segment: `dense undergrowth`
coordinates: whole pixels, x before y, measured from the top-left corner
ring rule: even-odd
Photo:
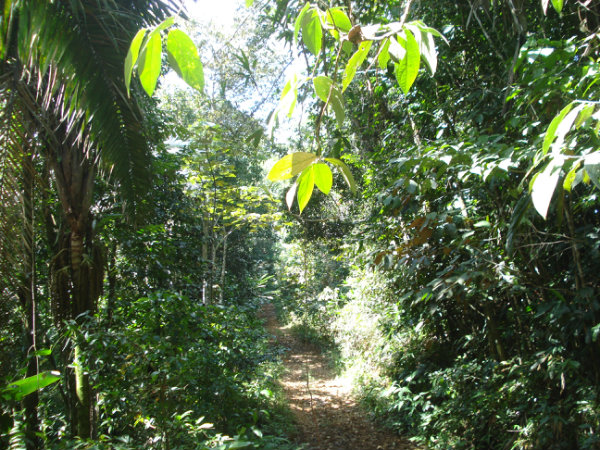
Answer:
[[[483,448],[544,449],[598,448],[598,383],[581,370],[586,363],[578,354],[569,354],[557,339],[535,349],[533,336],[531,350],[501,361],[480,356],[486,352],[487,341],[483,330],[472,329],[474,333],[458,341],[450,341],[431,328],[433,318],[416,321],[404,302],[397,300],[397,289],[388,275],[369,269],[360,269],[355,266],[348,278],[335,290],[327,287],[315,296],[290,298],[281,305],[281,310],[289,312],[288,318],[303,337],[328,349],[336,356],[341,375],[351,378],[366,410],[372,412],[376,419],[428,448],[437,449]],[[547,305],[540,305],[538,310],[531,312],[530,317],[537,325],[544,320],[556,321],[552,314],[546,315]]]
[[[110,449],[167,448],[173,449],[238,448],[283,449],[291,447],[286,438],[291,428],[291,420],[279,388],[275,382],[280,371],[278,346],[269,345],[268,336],[256,314],[257,302],[251,302],[244,305],[204,305],[180,294],[158,291],[134,301],[121,300],[106,323],[98,322],[79,336],[88,342],[89,351],[81,361],[90,370],[93,389],[97,398],[97,438],[92,442],[67,440],[69,419],[65,414],[62,389],[50,387],[41,393],[43,404],[56,406],[41,411],[41,427],[47,448],[103,448]],[[4,447],[11,440],[11,448],[20,448],[20,412],[10,430],[0,438]],[[53,349],[40,362],[41,370],[51,366]],[[75,336],[67,334],[58,343]]]

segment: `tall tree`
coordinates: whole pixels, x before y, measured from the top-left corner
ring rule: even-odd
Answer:
[[[176,2],[143,0],[51,2],[42,0],[3,2],[2,31],[0,43],[0,75],[5,116],[15,105],[21,109],[10,118],[26,113],[32,119],[21,123],[30,139],[25,139],[20,127],[7,127],[4,142],[11,154],[31,155],[35,151],[48,162],[68,232],[57,239],[56,256],[69,255],[63,259],[65,266],[56,266],[53,276],[60,287],[57,291],[58,319],[72,319],[82,326],[87,313],[94,312],[103,279],[101,253],[93,237],[92,219],[93,185],[99,172],[112,176],[132,209],[135,205],[135,197],[149,177],[150,145],[144,133],[143,114],[136,100],[127,96],[124,89],[123,62],[132,36],[144,23],[156,23],[175,10]],[[81,339],[74,337],[74,378],[69,384],[73,405],[72,432],[83,438],[91,437],[93,429],[93,411],[89,375],[82,359]],[[8,100],[17,96],[18,102]]]

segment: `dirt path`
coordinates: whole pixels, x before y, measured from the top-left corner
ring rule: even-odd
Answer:
[[[304,344],[278,322],[273,304],[263,305],[260,316],[265,320],[267,329],[274,334],[281,345],[290,349],[284,358],[285,373],[280,381],[285,391],[292,411],[295,417],[299,432],[298,442],[307,444],[306,450],[416,450],[414,445],[390,432],[377,429],[369,420],[350,395],[350,387],[337,378],[320,351],[312,346]]]

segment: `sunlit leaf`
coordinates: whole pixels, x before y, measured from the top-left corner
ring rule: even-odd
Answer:
[[[9,384],[5,389],[1,391],[0,395],[7,400],[13,400],[20,401],[23,397],[52,384],[60,380],[61,377],[59,372],[55,371],[47,371]]]
[[[551,0],[554,8],[558,13],[561,13],[563,8],[563,0]]]
[[[127,92],[129,95],[130,89],[131,79],[134,67],[137,62],[140,48],[147,31],[148,30],[142,27],[136,34],[129,48],[126,58],[124,68],[125,85],[126,85]]]
[[[405,48],[406,52],[403,59],[395,64],[395,74],[399,85],[405,94],[407,93],[417,77],[420,64],[420,56],[419,45],[413,35],[409,30],[405,30],[406,36],[406,44]]]
[[[342,175],[344,179],[353,193],[356,193],[357,189],[356,183],[352,174],[348,166],[342,161],[336,158],[325,158],[325,160],[335,165],[338,169]]]
[[[312,8],[307,11],[302,20],[301,31],[302,29],[302,37],[303,41],[311,53],[317,56],[321,53],[322,41],[323,36],[322,31],[321,21],[318,10]]]
[[[304,209],[308,203],[312,195],[314,188],[314,166],[311,165],[304,170],[298,179],[298,186],[297,195],[299,208],[301,214]]]
[[[245,2],[245,6],[248,8],[252,6],[254,2],[254,0],[246,0]]]
[[[278,161],[276,163],[272,168],[267,176],[269,180],[276,181],[288,179],[303,171],[307,167],[314,162],[317,158],[316,154],[305,152],[296,152],[285,156]]]
[[[589,178],[596,187],[596,188],[600,189],[600,152],[593,152],[593,153],[586,155],[584,159],[585,164],[584,166],[585,172],[589,177]]]
[[[548,14],[547,13],[547,9],[549,4],[549,0],[541,0],[542,8],[544,15]]]
[[[389,48],[391,43],[389,38],[386,38],[381,45],[381,49],[378,56],[378,65],[380,69],[386,69],[388,63],[390,59]]]
[[[329,8],[326,15],[327,23],[335,29],[339,30],[346,33],[352,28],[351,22],[347,15],[342,8],[338,7],[333,8]]]
[[[577,161],[579,162],[575,163],[565,177],[564,181],[563,182],[563,187],[566,191],[571,192],[571,191],[574,186],[574,182],[577,176],[578,171],[581,166],[581,161]]]
[[[291,210],[294,198],[295,198],[297,192],[298,186],[297,182],[295,182],[286,193],[286,203],[288,207],[289,210]]]
[[[315,184],[324,194],[328,195],[330,191],[332,186],[333,178],[331,170],[328,165],[321,163],[313,164],[314,180]]]
[[[152,96],[156,87],[157,81],[160,74],[162,58],[162,46],[160,33],[155,32],[151,32],[140,56],[140,62],[138,65],[138,72],[142,86],[148,95]]]
[[[343,96],[337,87],[335,86],[330,78],[326,76],[318,76],[313,79],[313,83],[315,92],[320,99],[330,105],[334,111],[338,127],[342,126],[345,119],[345,112],[343,102]]]
[[[171,26],[175,23],[175,17],[171,16],[162,21],[159,25],[154,28],[153,32],[159,33],[164,30]]]
[[[302,9],[298,15],[295,22],[294,39],[294,44],[297,44],[298,37],[303,21],[304,17],[306,13],[310,7],[310,3],[307,2]]]
[[[571,103],[563,108],[559,114],[552,120],[546,132],[542,147],[544,155],[549,151],[550,146],[556,137],[557,128],[568,113],[569,113],[575,104]]]
[[[342,83],[342,92],[346,90],[346,89],[353,79],[355,75],[357,70],[363,63],[367,56],[370,49],[372,45],[372,41],[364,41],[359,44],[358,50],[354,54],[349,60],[344,71]]]
[[[550,162],[543,171],[535,175],[531,185],[531,195],[533,204],[538,213],[545,219],[546,219],[549,206],[551,201],[560,177],[560,170]]]
[[[204,77],[202,64],[199,57],[197,48],[192,40],[187,34],[178,29],[174,29],[169,32],[167,40],[167,48],[170,64],[185,82],[191,87],[201,92],[204,87]]]

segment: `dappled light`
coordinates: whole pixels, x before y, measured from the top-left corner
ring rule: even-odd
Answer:
[[[600,0],[382,0],[222,0],[5,0],[0,9],[0,449],[55,450],[600,450]]]

